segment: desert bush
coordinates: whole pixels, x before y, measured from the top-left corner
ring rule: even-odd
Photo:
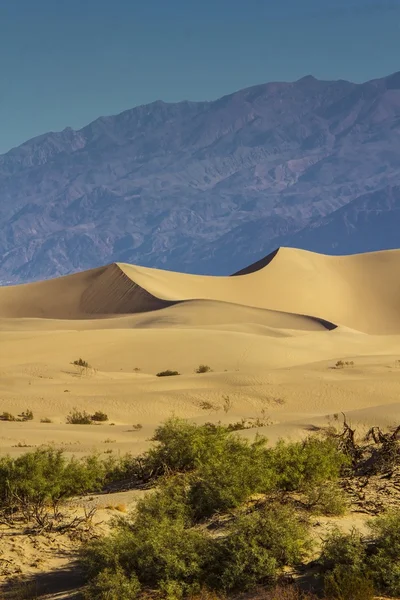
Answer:
[[[310,548],[310,540],[307,526],[301,522],[292,509],[283,505],[266,504],[262,509],[240,517],[234,521],[230,528],[227,536],[216,540],[216,557],[214,572],[211,576],[212,583],[216,588],[220,587],[225,591],[235,590],[240,591],[254,587],[258,583],[269,583],[274,582],[279,572],[284,566],[298,564]]]
[[[344,466],[349,464],[349,460],[338,448],[335,439],[320,439],[316,437],[310,437],[303,442],[293,443],[279,442],[274,451],[274,464],[279,477],[278,485],[280,489],[288,491],[309,489],[325,482],[337,480]]]
[[[143,427],[143,425],[139,423],[135,424],[132,424],[132,428],[134,431],[138,431],[142,429]]]
[[[338,528],[334,528],[324,541],[323,544],[320,560],[323,570],[327,571],[332,570],[337,566],[343,565],[357,572],[362,572],[366,561],[366,546],[363,538],[359,531],[352,529],[350,533],[343,533]]]
[[[350,599],[361,600],[371,600],[374,596],[374,589],[372,579],[367,568],[367,550],[365,542],[360,533],[355,529],[346,534],[335,528],[324,541],[320,561],[322,568],[325,593],[327,597],[336,600],[346,600]]]
[[[276,477],[272,467],[271,454],[265,447],[266,439],[258,438],[253,443],[233,435],[223,437],[219,444],[214,444],[210,453],[205,454],[199,462],[191,481],[189,496],[195,518],[200,519],[210,516],[216,512],[222,512],[237,507],[255,493],[266,493],[275,488]]]
[[[53,422],[52,421],[50,418],[46,417],[42,418],[40,421],[41,423],[45,423],[49,424]]]
[[[85,360],[84,360],[81,358],[74,360],[72,364],[76,365],[77,366],[82,367],[86,369],[90,368],[90,364]]]
[[[16,421],[16,417],[14,416],[10,413],[6,411],[5,411],[1,414],[0,415],[0,420],[5,421]]]
[[[343,368],[347,366],[354,366],[354,361],[348,361],[338,360],[335,364],[335,368],[340,369],[338,368]]]
[[[52,506],[55,512],[60,502],[68,497],[90,491],[100,490],[104,483],[106,476],[106,470],[104,465],[98,457],[94,455],[81,459],[67,459],[62,450],[56,450],[52,448],[40,448],[14,459],[8,456],[0,458],[0,510],[4,517],[12,518],[14,514],[21,514],[26,521],[35,520],[39,523],[44,521],[48,515],[47,507]]]
[[[223,398],[223,409],[226,415],[232,408],[233,406],[233,403],[231,399],[228,395],[224,395]]]
[[[173,376],[181,375],[180,374],[178,371],[170,370],[166,370],[164,371],[159,372],[155,375],[158,377]]]
[[[85,425],[92,424],[92,418],[90,414],[85,411],[81,411],[75,408],[69,413],[69,414],[66,419],[67,424],[76,424]]]
[[[120,567],[116,569],[105,569],[98,574],[89,584],[83,592],[83,596],[85,600],[132,600],[138,597],[141,586],[135,574],[128,577]]]
[[[203,364],[200,364],[195,371],[198,374],[207,373],[212,371],[211,367],[207,365]]]
[[[34,416],[33,411],[29,409],[28,409],[17,416],[23,421],[28,421],[33,420]]]
[[[105,413],[101,411],[97,411],[90,417],[92,421],[97,422],[103,422],[108,421],[108,415]]]
[[[151,508],[144,508],[145,500],[132,520],[118,520],[111,535],[91,542],[84,548],[82,555],[84,564],[90,577],[95,576],[107,569],[115,570],[118,564],[125,573],[135,574],[142,585],[161,590],[167,596],[178,597],[198,589],[204,577],[205,567],[210,555],[211,539],[206,533],[186,527],[185,520],[177,516],[173,519],[153,504]]]
[[[347,507],[346,498],[341,488],[334,482],[327,481],[311,487],[306,492],[306,500],[308,508],[317,514],[321,514],[329,516],[340,516],[345,514]]]
[[[220,445],[224,443],[229,433],[224,426],[208,424],[202,426],[198,426],[183,419],[172,417],[156,429],[152,440],[159,443],[148,451],[144,459],[150,469],[160,474],[167,472],[181,472],[193,470],[200,463]]]
[[[318,597],[311,593],[305,592],[301,590],[297,586],[288,584],[289,585],[277,585],[272,589],[268,589],[262,588],[256,592],[251,594],[252,600],[318,600]]]
[[[326,597],[330,600],[373,600],[375,596],[374,586],[372,580],[362,572],[355,571],[344,565],[338,565],[331,571],[324,576],[324,590]]]
[[[376,587],[381,591],[394,596],[400,595],[400,510],[388,512],[368,523],[373,535],[373,550],[368,560],[368,567],[375,583]]]

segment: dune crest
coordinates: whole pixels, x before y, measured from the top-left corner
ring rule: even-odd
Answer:
[[[373,334],[392,334],[400,332],[400,281],[396,275],[400,270],[400,250],[395,250],[348,256],[328,256],[290,248],[280,248],[269,256],[230,277],[212,277],[171,272],[119,263],[43,282],[0,288],[0,318],[22,318],[79,319],[153,312],[186,301],[210,301],[312,317],[331,329],[334,324]]]

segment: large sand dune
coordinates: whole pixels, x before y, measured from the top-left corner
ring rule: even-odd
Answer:
[[[326,256],[294,249],[281,248],[276,253],[232,277],[212,277],[183,274],[122,264],[116,264],[48,281],[0,288],[0,317],[18,318],[77,319],[150,312],[184,301],[201,300],[226,303],[261,309],[304,315],[325,321],[329,324],[343,325],[366,333],[381,334],[400,333],[400,251],[388,251],[350,256]],[[287,326],[287,316],[282,315],[282,328]],[[238,308],[231,320],[237,321]],[[224,307],[224,311],[235,310]],[[272,319],[278,327],[278,320]]]
[[[140,451],[157,423],[173,413],[200,421],[214,419],[228,421],[268,414],[267,436],[273,440],[282,435],[305,435],[312,424],[326,423],[329,414],[343,410],[364,425],[378,422],[386,426],[400,421],[400,277],[400,250],[343,257],[324,256],[298,250],[283,248],[232,277],[207,277],[168,272],[118,263],[53,280],[0,288],[0,412],[17,413],[30,407],[35,413],[34,423],[0,423],[0,452],[22,452],[24,447],[52,441],[78,452],[103,448],[104,439],[111,438],[111,449]],[[117,425],[93,427],[65,425],[65,417],[74,406],[89,411],[104,410]],[[81,356],[94,368],[82,371],[70,363]],[[178,369],[179,377],[157,378],[156,372],[166,369]],[[193,371],[201,363],[208,364],[214,371],[199,375]],[[355,363],[340,369],[333,368],[337,359]],[[222,406],[227,395],[233,403],[227,414]],[[132,432],[131,423],[141,422],[144,430]],[[54,424],[40,424],[42,417],[49,417]]]

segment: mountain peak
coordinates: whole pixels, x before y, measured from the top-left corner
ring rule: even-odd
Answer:
[[[243,266],[253,264],[278,247],[296,245],[307,249],[338,253],[371,249],[371,238],[386,244],[398,243],[399,217],[398,202],[400,138],[400,96],[387,91],[400,89],[400,73],[363,85],[340,81],[321,81],[309,74],[293,83],[277,82],[250,87],[215,101],[166,103],[160,100],[113,116],[100,118],[77,132],[68,126],[61,132],[42,135],[0,157],[0,280],[17,282],[60,275],[113,262],[132,263],[172,270],[220,274],[237,273]],[[390,224],[389,238],[378,232]],[[367,194],[381,194],[374,201]]]

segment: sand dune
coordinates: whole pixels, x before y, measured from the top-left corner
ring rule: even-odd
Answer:
[[[216,308],[218,302],[254,308],[308,316],[326,321],[329,328],[332,324],[343,325],[366,333],[381,334],[400,333],[400,279],[396,276],[400,271],[400,251],[388,251],[350,256],[326,256],[294,249],[282,248],[265,260],[232,277],[196,276],[122,264],[116,264],[48,281],[0,288],[0,317],[28,318],[77,319],[131,314],[146,313],[170,307],[179,302],[196,300],[213,301],[203,312],[211,313],[211,306],[218,311],[234,310],[228,307]],[[282,315],[282,327],[287,328],[287,316]],[[236,322],[238,310],[236,308],[231,321]],[[278,328],[279,323],[273,319]]]

